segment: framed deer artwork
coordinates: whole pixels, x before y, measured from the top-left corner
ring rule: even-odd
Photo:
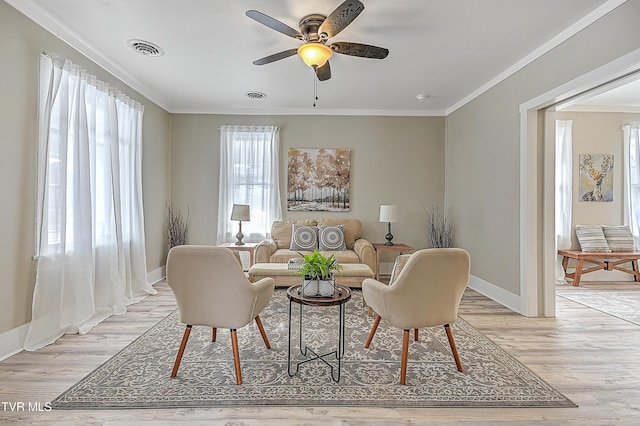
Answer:
[[[582,201],[594,202],[613,201],[613,173],[614,157],[610,154],[580,154],[579,159],[579,200]]]

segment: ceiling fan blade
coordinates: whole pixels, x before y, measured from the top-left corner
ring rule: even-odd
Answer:
[[[331,13],[318,28],[318,33],[320,37],[326,40],[327,39],[335,36],[350,24],[364,9],[364,4],[357,0],[346,0]]]
[[[334,42],[330,46],[334,52],[347,55],[368,58],[379,59],[383,59],[387,57],[389,50],[381,47],[357,43],[345,42]]]
[[[297,54],[297,48],[294,48],[264,57],[254,61],[253,62],[254,65],[262,65],[277,61]]]
[[[327,80],[331,78],[331,71],[330,66],[328,61],[322,66],[314,69],[317,77],[319,81],[323,81]]]
[[[255,10],[250,10],[246,12],[247,16],[264,25],[272,29],[296,39],[304,40],[304,36],[297,30],[265,14]]]

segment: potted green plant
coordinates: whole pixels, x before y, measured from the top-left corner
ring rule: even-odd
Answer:
[[[334,295],[335,289],[335,283],[333,277],[333,272],[341,269],[341,266],[333,254],[325,256],[316,249],[314,252],[306,255],[300,254],[303,258],[302,265],[297,273],[303,276],[304,280],[302,286],[302,290],[303,296],[313,296],[330,297]]]

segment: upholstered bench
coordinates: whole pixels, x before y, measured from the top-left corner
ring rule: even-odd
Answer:
[[[255,282],[265,277],[271,277],[275,280],[276,286],[285,287],[302,283],[302,277],[293,269],[289,269],[287,263],[256,263],[250,267],[248,274],[250,282]],[[346,263],[341,265],[342,269],[336,273],[336,282],[341,285],[350,287],[361,288],[362,281],[366,278],[373,278],[374,274],[371,268],[365,264],[352,264]]]

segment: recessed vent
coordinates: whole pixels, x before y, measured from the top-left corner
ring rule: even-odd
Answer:
[[[157,57],[164,55],[164,50],[158,46],[152,43],[146,41],[133,39],[128,41],[129,46],[139,53],[146,56]]]
[[[260,100],[265,98],[268,96],[264,93],[260,92],[249,92],[245,95],[249,98],[255,100]]]

